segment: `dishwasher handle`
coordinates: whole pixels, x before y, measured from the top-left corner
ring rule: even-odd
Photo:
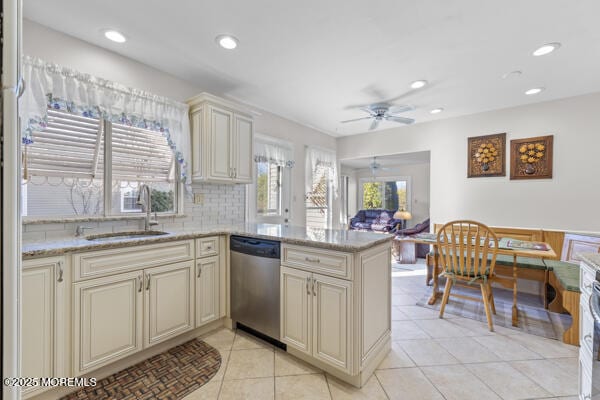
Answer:
[[[230,241],[230,249],[232,252],[236,252],[258,257],[278,259],[280,258],[280,242],[239,236],[231,236]]]

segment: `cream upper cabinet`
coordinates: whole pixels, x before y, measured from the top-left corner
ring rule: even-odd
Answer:
[[[141,350],[143,346],[143,318],[144,284],[142,271],[136,271],[80,282],[73,285],[74,323],[74,372],[78,375],[117,360]]]
[[[208,94],[204,93],[189,100],[192,141],[192,182],[240,183],[251,183],[253,178],[252,170],[253,160],[253,121],[250,114],[243,110],[241,106]]]
[[[196,263],[196,284],[195,288],[196,316],[196,327],[199,327],[220,317],[220,304],[219,300],[220,296],[219,289],[220,260],[218,256],[213,256],[198,260]]]
[[[307,354],[311,354],[311,338],[312,334],[311,329],[312,273],[300,270],[282,266],[280,274],[280,300],[281,304],[280,317],[280,323],[281,341],[289,346],[294,348]]]
[[[193,260],[144,270],[145,280],[145,299],[144,303],[146,331],[144,337],[144,346],[149,347],[194,328],[194,301]]]
[[[63,257],[51,257],[53,258],[29,260],[23,262],[22,283],[22,339],[22,350],[21,377],[28,377],[32,378],[62,376],[67,374],[64,356],[65,351],[63,341],[67,332],[64,313],[65,309],[65,261]],[[26,398],[40,391],[40,388],[23,388],[23,394]]]
[[[209,179],[226,180],[233,178],[233,154],[234,148],[233,113],[229,111],[213,106],[208,107],[210,122],[209,134],[210,134],[208,151],[209,164],[208,175]]]
[[[233,149],[235,150],[234,159],[234,168],[235,180],[248,183],[252,182],[253,176],[253,156],[252,152],[253,144],[253,120],[237,113],[234,117],[234,144]]]

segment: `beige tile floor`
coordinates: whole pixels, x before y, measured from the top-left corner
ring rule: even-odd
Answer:
[[[240,331],[234,332],[224,329],[211,333],[203,339],[221,352],[223,362],[217,375],[206,385],[187,396],[185,400],[216,399],[250,399],[254,400],[283,399],[337,400],[348,399],[389,399],[424,400],[429,399],[466,400],[503,399],[507,400],[528,399],[577,399],[577,363],[578,347],[496,326],[495,332],[489,332],[485,323],[449,315],[440,320],[435,311],[413,306],[424,291],[424,277],[414,273],[403,276],[395,272],[393,280],[392,350],[363,388],[356,389],[313,367],[302,362],[271,346]]]

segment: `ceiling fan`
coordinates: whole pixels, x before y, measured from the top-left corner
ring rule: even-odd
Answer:
[[[373,161],[369,164],[369,167],[373,176],[375,176],[378,170],[379,171],[388,170],[389,168],[384,167],[379,163],[377,162],[376,157],[373,157]]]
[[[380,122],[384,120],[405,124],[411,124],[415,122],[415,119],[403,117],[396,115],[405,112],[414,110],[414,107],[407,105],[395,106],[388,103],[377,103],[358,108],[370,114],[369,116],[353,119],[342,121],[340,123],[346,123],[370,119],[373,120],[368,130],[373,130],[377,128]]]

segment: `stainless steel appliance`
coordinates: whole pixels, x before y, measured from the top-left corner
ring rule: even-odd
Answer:
[[[268,337],[280,341],[280,243],[276,241],[264,240],[238,236],[231,236],[230,240],[231,300],[231,317],[235,325],[246,327]]]
[[[596,282],[593,283],[589,307],[594,320],[594,328],[592,352],[592,376],[591,389],[592,393],[591,397],[586,396],[587,400],[594,399],[592,400],[600,399],[600,273],[596,272]]]

